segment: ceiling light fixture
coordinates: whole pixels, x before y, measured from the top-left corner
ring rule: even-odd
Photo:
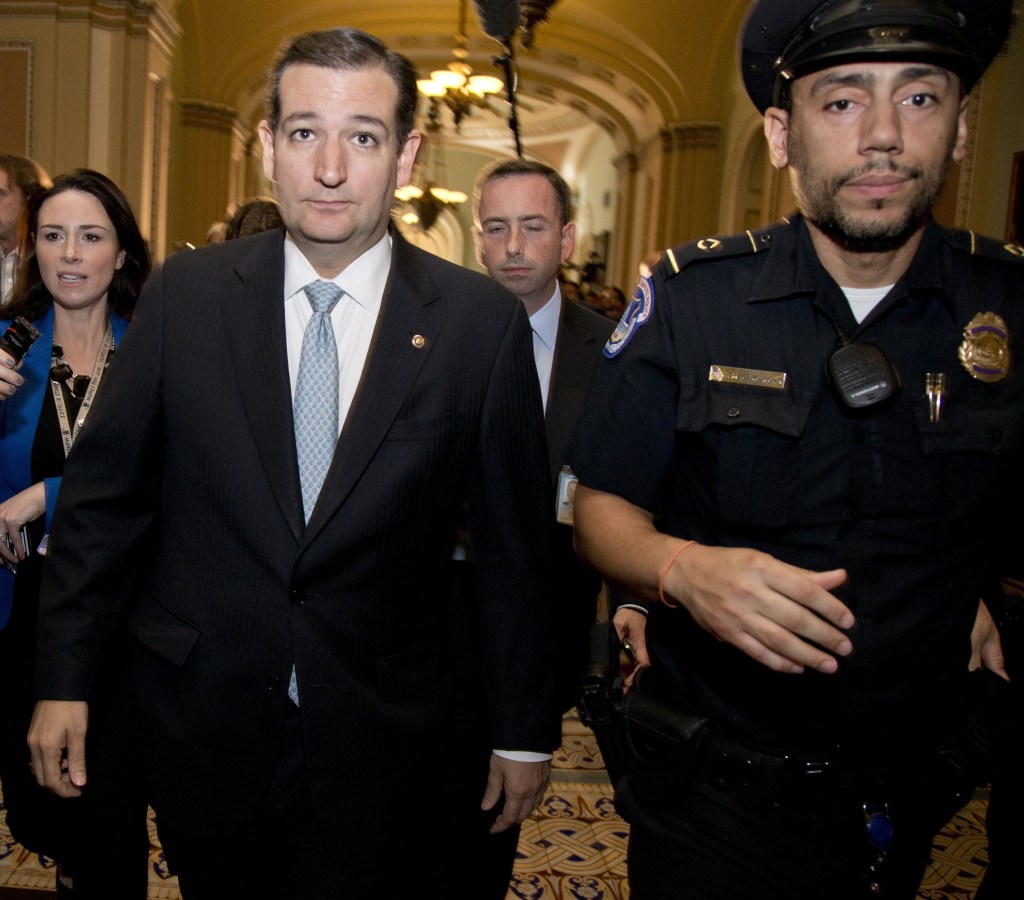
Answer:
[[[409,207],[400,217],[404,223],[411,225],[418,224],[422,230],[427,231],[434,225],[443,209],[465,203],[469,196],[464,192],[450,189],[440,186],[446,181],[441,132],[439,98],[431,97],[422,149],[421,174],[423,178],[422,185],[411,183],[395,190],[395,198]]]
[[[454,36],[453,60],[443,69],[432,71],[429,79],[417,80],[418,91],[423,95],[442,102],[451,110],[457,132],[463,118],[471,113],[473,108],[489,108],[489,97],[502,91],[505,86],[503,80],[495,76],[474,74],[471,65],[466,61],[468,57],[466,27],[467,0],[460,0],[458,32]]]

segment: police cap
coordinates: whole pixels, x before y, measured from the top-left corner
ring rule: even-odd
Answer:
[[[939,65],[958,74],[968,91],[979,79],[1005,39],[1010,25],[1012,0],[820,0],[754,0],[739,31],[741,73],[748,94],[761,113],[779,101],[779,89],[784,82],[829,67],[856,61],[919,61]]]

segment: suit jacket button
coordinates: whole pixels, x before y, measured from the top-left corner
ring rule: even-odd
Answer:
[[[284,680],[278,676],[269,676],[266,680],[266,689],[270,692],[276,692],[280,691]]]
[[[289,599],[290,603],[297,606],[302,605],[305,601],[305,592],[300,588],[294,588],[290,590]]]

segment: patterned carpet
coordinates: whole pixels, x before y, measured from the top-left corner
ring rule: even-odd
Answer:
[[[629,900],[625,861],[628,826],[614,813],[612,794],[593,735],[574,717],[565,718],[562,748],[555,758],[550,789],[538,813],[524,824],[509,900]],[[975,798],[936,838],[933,859],[920,889],[918,900],[963,900],[974,896],[988,860],[984,823],[988,795],[981,790]],[[0,794],[0,900],[24,900],[53,893],[54,878],[52,861],[28,852],[13,840],[6,828],[6,817]],[[151,822],[150,900],[179,900],[176,880],[167,873],[154,828]]]

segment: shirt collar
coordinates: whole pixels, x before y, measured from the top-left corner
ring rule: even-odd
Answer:
[[[788,226],[772,230],[772,247],[767,262],[752,291],[750,302],[783,299],[796,296],[817,296],[825,284],[833,281],[818,259],[809,231],[801,216],[793,215]],[[926,225],[922,241],[907,270],[899,280],[887,299],[893,299],[903,293],[938,293],[947,308],[953,311],[952,291],[942,271],[938,250],[939,226],[933,220]]]
[[[531,327],[541,340],[549,349],[553,349],[556,343],[558,326],[560,316],[561,300],[560,290],[556,282],[554,293],[548,302],[529,318]]]
[[[392,241],[390,233],[385,233],[381,240],[348,265],[337,277],[328,280],[340,287],[355,302],[371,312],[378,312],[391,265]],[[288,300],[310,283],[321,278],[291,238],[286,235],[284,245],[285,266],[284,299]]]

